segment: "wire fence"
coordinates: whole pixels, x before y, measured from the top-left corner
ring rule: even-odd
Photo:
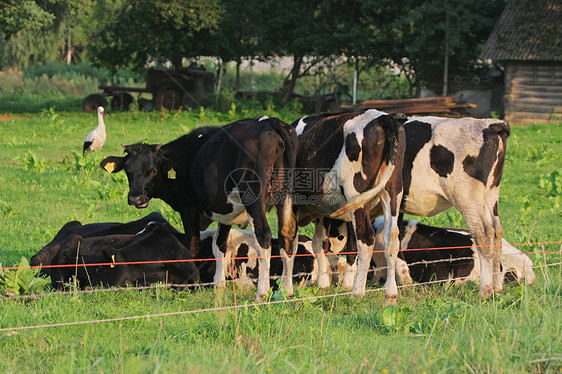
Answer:
[[[140,315],[99,319],[80,321],[65,322],[35,325],[8,327],[0,328],[0,332],[9,332],[9,335],[21,330],[29,330],[56,327],[84,325],[85,324],[93,324],[114,322],[173,316],[213,312],[232,310],[242,307],[254,307],[292,303],[315,300],[345,296],[352,295],[352,291],[322,295],[317,295],[297,298],[259,302],[241,305],[236,304],[232,305],[218,307],[162,313]],[[434,284],[445,283],[465,279],[466,277],[453,278],[398,286],[398,288],[410,288]],[[562,265],[562,261],[556,263],[532,266],[534,269],[541,268],[545,268]],[[384,287],[378,288],[365,290],[365,293],[371,293],[384,291]]]
[[[92,267],[105,266],[137,265],[156,264],[182,263],[195,262],[217,261],[223,259],[211,258],[194,258],[190,259],[153,260],[142,261],[87,263],[78,264],[74,263],[70,264],[41,265],[33,266],[14,266],[0,267],[0,271],[5,270],[32,269],[37,268],[47,269],[58,268]],[[401,252],[408,251],[422,251],[445,250],[490,247],[494,247],[490,245],[484,246],[468,245],[470,246],[454,246],[442,247],[420,248],[412,248],[400,249]],[[562,244],[562,241],[545,241],[543,242],[516,243],[511,246],[559,244]],[[240,256],[224,258],[230,260],[246,260],[263,258],[263,256]],[[329,255],[345,255],[365,253],[367,251],[341,251],[343,252],[331,253]],[[306,257],[317,256],[320,254],[309,253],[304,254],[294,254],[293,257]],[[371,250],[370,253],[384,253],[386,250]],[[547,252],[547,254],[562,254],[562,246],[559,252]],[[283,258],[283,255],[271,255],[270,258]],[[540,253],[541,254],[546,252],[541,251],[539,252],[523,252],[526,254]]]

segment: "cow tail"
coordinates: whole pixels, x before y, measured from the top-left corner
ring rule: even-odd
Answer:
[[[291,170],[294,170],[296,163],[296,158],[297,150],[296,148],[298,140],[294,128],[288,125],[283,123],[277,119],[272,119],[269,124],[279,135],[282,139],[285,146],[284,161],[285,167]]]
[[[497,163],[495,168],[491,171],[493,174],[493,179],[491,187],[496,187],[500,185],[506,153],[506,141],[510,134],[510,127],[507,121],[499,121],[491,125],[488,130],[484,132],[487,137],[493,136],[497,136],[499,138],[497,151]]]
[[[290,237],[297,231],[296,218],[293,208],[293,175],[295,171],[298,148],[298,138],[295,129],[289,125],[284,123],[278,119],[274,118],[269,122],[272,129],[274,129],[281,138],[284,144],[285,149],[283,153],[283,160],[285,172],[284,178],[288,178],[283,182],[283,188],[281,192],[286,198],[283,202],[283,224],[282,226],[283,236]],[[287,247],[288,243],[284,246]]]
[[[349,213],[365,205],[380,193],[387,183],[395,169],[396,162],[398,157],[398,152],[400,148],[400,133],[402,126],[395,121],[389,116],[384,120],[383,127],[385,135],[385,144],[384,151],[385,153],[379,166],[379,174],[383,164],[389,165],[383,171],[378,183],[371,189],[362,193],[349,202],[344,206],[330,215],[330,218],[339,219],[346,219]]]

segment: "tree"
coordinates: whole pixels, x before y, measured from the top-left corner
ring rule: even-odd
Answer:
[[[449,65],[452,71],[462,70],[473,64],[505,4],[504,0],[489,1],[485,0],[458,0],[454,3],[440,0],[426,0],[422,2],[414,0],[406,0],[402,2],[398,2],[391,0],[382,0],[381,14],[385,19],[389,19],[387,36],[384,40],[383,47],[386,54],[403,72],[410,83],[411,95],[419,96],[422,83],[437,91],[440,90],[444,67],[446,39],[448,40]]]
[[[112,22],[103,28],[97,36],[97,42],[92,49],[92,58],[97,64],[102,65],[114,70],[120,67],[133,66],[137,71],[142,71],[148,63],[164,64],[170,62],[176,70],[182,67],[184,58],[200,56],[200,46],[195,39],[195,35],[202,30],[213,31],[217,29],[222,12],[218,0],[128,0],[119,12]]]
[[[255,21],[259,16],[258,12],[260,0],[223,0],[221,4],[223,10],[218,29],[210,31],[207,29],[201,31],[195,39],[201,46],[199,50],[205,51],[212,56],[216,56],[219,62],[218,75],[219,81],[217,87],[217,93],[220,89],[220,82],[224,68],[226,63],[232,61],[236,62],[236,69],[235,90],[237,91],[240,86],[240,67],[243,59],[248,58],[252,59],[256,57],[258,53],[257,46],[258,25]]]
[[[321,50],[325,50],[322,46],[329,37],[326,32],[330,27],[320,22],[323,0],[289,0],[281,2],[276,0],[265,0],[260,3],[260,11],[262,15],[272,15],[268,17],[261,17],[255,22],[259,22],[258,46],[263,57],[276,56],[291,56],[293,60],[293,66],[284,81],[282,89],[284,98],[288,100],[292,96],[297,79],[308,74],[315,65],[324,60],[327,56],[317,53]]]
[[[0,32],[4,34],[5,38],[8,38],[20,31],[29,30],[34,30],[39,29],[48,25],[53,21],[54,16],[40,7],[35,1],[27,0],[2,0],[0,3]]]

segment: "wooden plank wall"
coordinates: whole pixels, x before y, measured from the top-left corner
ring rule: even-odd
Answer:
[[[562,64],[534,63],[527,63],[510,61],[507,65],[505,81],[506,85],[505,90],[505,118],[510,124],[514,125],[530,123],[550,122],[559,121],[562,116]]]

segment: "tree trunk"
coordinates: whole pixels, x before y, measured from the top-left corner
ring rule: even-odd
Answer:
[[[217,75],[218,75],[217,82],[216,94],[217,96],[220,94],[222,81],[223,75],[223,68],[222,59],[219,57],[217,57],[217,66],[218,64]]]
[[[238,92],[240,88],[240,75],[241,59],[238,59],[236,62],[236,68],[235,87],[235,92]]]
[[[353,96],[352,101],[353,105],[356,105],[357,101],[357,91],[359,76],[359,60],[357,57],[355,60],[355,61],[354,81],[353,82]]]
[[[296,84],[296,80],[298,79],[303,60],[303,55],[294,55],[293,57],[294,63],[293,61],[293,66],[289,74],[285,79],[282,87],[283,97],[285,101],[289,101],[291,98]]]
[[[447,96],[448,90],[448,81],[449,59],[449,16],[447,6],[447,2],[445,2],[445,56],[444,61],[443,84],[443,91],[442,96]]]
[[[70,26],[67,22],[67,45],[66,61],[67,65],[70,65],[71,64],[72,56],[72,52],[71,35],[71,31]]]
[[[172,61],[173,69],[176,70],[180,70],[183,66],[182,61],[182,57],[176,57],[178,56],[174,57],[173,56]]]

